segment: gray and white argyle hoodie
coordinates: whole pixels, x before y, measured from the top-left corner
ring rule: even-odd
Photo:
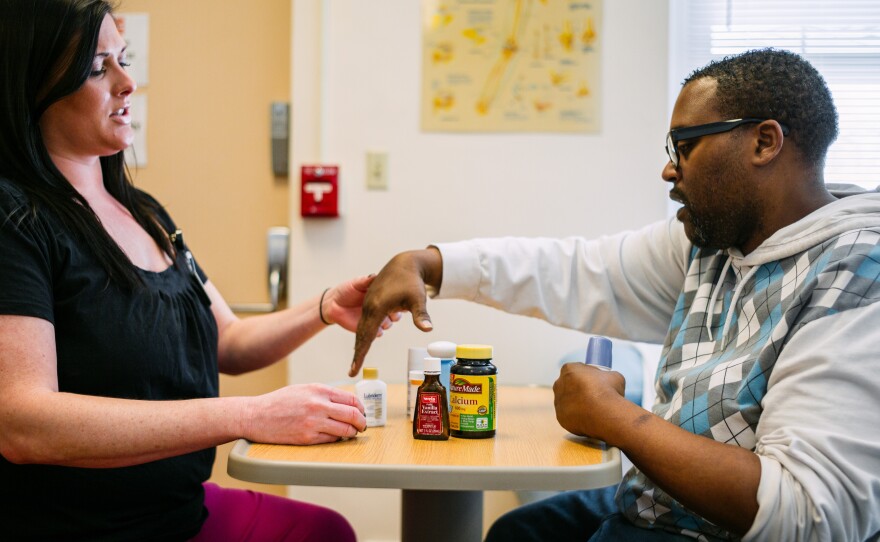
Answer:
[[[850,345],[835,345],[836,351],[803,352],[803,342],[827,334],[824,344],[834,343],[840,320],[873,336],[880,357],[880,324],[876,302],[880,300],[880,193],[844,197],[864,191],[854,187],[839,187],[831,192],[842,198],[778,232],[745,257],[736,248],[724,251],[691,250],[685,281],[677,302],[660,361],[656,383],[657,398],[653,413],[695,434],[765,454],[762,444],[762,416],[773,401],[783,402],[809,388],[806,383],[800,391],[793,380],[809,373],[809,364],[820,366]],[[834,522],[860,523],[870,537],[877,520],[866,522],[859,504],[847,504],[863,489],[875,509],[880,491],[875,472],[871,487],[851,490],[845,488],[863,475],[865,461],[852,466],[851,454],[878,454],[877,426],[866,433],[864,425],[833,419],[826,424],[826,412],[798,412],[807,428],[815,421],[815,434],[789,434],[786,425],[797,427],[799,423],[783,422],[774,430],[785,435],[785,452],[779,454],[786,469],[776,468],[781,462],[762,457],[762,488],[767,492],[773,476],[794,478],[795,497],[768,506],[746,537],[788,532],[785,539],[835,539],[851,527]],[[729,540],[737,537],[684,508],[634,467],[626,474],[617,494],[618,505],[631,522],[647,528],[676,532],[702,540]],[[880,376],[862,375],[855,366],[837,369],[841,382],[866,378],[877,394],[872,409],[879,409]],[[794,527],[766,527],[775,521],[766,515],[774,505],[798,518]],[[792,376],[773,378],[778,359],[800,359],[801,367],[785,371]],[[848,393],[836,378],[826,378],[827,384],[819,383],[819,395]],[[777,499],[759,496],[759,506]],[[826,505],[825,500],[844,501]],[[867,459],[875,467],[878,459]],[[798,338],[800,332],[812,335]]]

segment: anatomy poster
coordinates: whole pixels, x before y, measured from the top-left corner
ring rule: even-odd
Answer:
[[[595,133],[599,131],[599,108],[601,21],[601,0],[423,0],[422,127],[424,131],[447,132],[560,132]]]

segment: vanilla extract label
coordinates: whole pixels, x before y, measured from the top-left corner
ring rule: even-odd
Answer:
[[[443,429],[440,397],[439,393],[421,393],[418,398],[417,411],[415,418],[415,422],[417,425],[417,432],[422,435],[439,435],[443,434]]]

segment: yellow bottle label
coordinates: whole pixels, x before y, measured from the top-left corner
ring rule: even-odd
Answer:
[[[496,430],[496,376],[460,375],[452,374],[450,385],[450,429],[456,431],[479,432]]]

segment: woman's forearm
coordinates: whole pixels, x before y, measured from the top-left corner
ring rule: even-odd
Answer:
[[[120,467],[134,465],[209,448],[241,436],[243,418],[247,408],[247,398],[234,397],[168,401],[144,401],[90,396],[51,391],[21,393],[19,397],[5,397],[2,404],[3,432],[1,454],[13,463],[33,463],[96,468]]]
[[[295,306],[279,311],[240,319],[236,317],[213,285],[209,281],[205,288],[212,300],[212,308],[219,328],[218,364],[220,371],[227,374],[240,374],[262,368],[279,361],[327,326],[320,318],[318,304],[321,296],[315,296]]]

